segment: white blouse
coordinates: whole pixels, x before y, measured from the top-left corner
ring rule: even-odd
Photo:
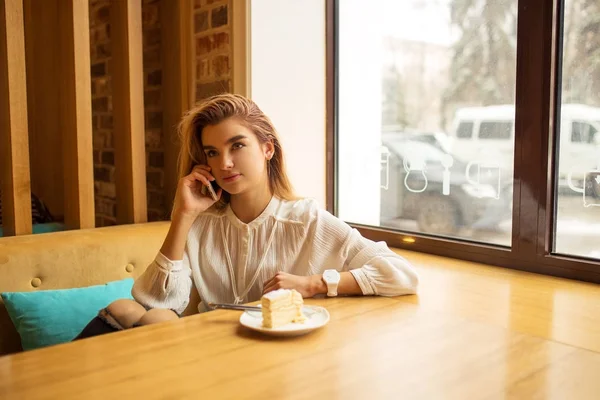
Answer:
[[[358,231],[319,207],[316,201],[309,199],[286,201],[273,197],[263,212],[254,220],[247,224],[239,220],[229,206],[219,211],[210,209],[198,217],[189,231],[183,260],[172,261],[160,253],[133,286],[132,295],[138,302],[147,307],[172,309],[181,314],[188,304],[193,283],[202,301],[199,306],[199,311],[205,311],[204,303],[243,303],[258,300],[262,297],[263,284],[279,271],[302,276],[321,274],[327,269],[352,272],[364,295],[394,296],[417,293],[418,276],[408,261],[391,251],[384,242],[374,242],[362,237]]]

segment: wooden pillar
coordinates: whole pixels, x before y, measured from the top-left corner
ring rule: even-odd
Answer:
[[[142,27],[142,11],[141,0],[128,0],[126,1],[112,1],[110,10],[111,18],[111,39],[113,55],[112,62],[113,94],[113,109],[116,176],[117,211],[117,222],[121,224],[126,223],[141,223],[147,221],[146,171],[144,113]]]
[[[177,169],[177,163],[180,146],[177,130],[178,123],[185,112],[190,109],[193,104],[194,92],[194,67],[195,55],[193,45],[193,0],[174,1],[170,0],[161,0],[160,7],[161,13],[163,86],[163,124],[165,161],[164,178],[166,204],[169,211],[172,205],[178,182]]]
[[[30,234],[32,229],[30,177],[28,131],[24,33],[23,5],[22,0],[1,0],[0,6],[0,166],[2,189],[2,222],[4,235],[15,235]]]
[[[23,1],[25,25],[25,48],[26,56],[28,117],[31,187],[31,191],[43,201],[53,216],[59,220],[64,220],[65,193],[62,140],[61,120],[59,95],[61,88],[58,74],[60,69],[60,40],[58,15],[59,9],[57,0],[27,0]]]
[[[251,68],[251,39],[250,0],[237,0],[231,2],[232,13],[232,82],[233,92],[247,97],[251,97],[251,84],[250,80]]]
[[[59,42],[60,64],[58,81],[60,85],[60,124],[63,142],[63,171],[65,190],[65,223],[70,229],[95,227],[93,174],[92,128],[89,22],[88,0],[60,0],[58,4],[60,43]],[[46,96],[52,95],[46,92]]]

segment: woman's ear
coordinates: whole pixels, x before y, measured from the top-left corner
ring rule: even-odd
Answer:
[[[273,157],[275,149],[275,147],[272,141],[270,140],[264,144],[264,153],[267,160],[269,160]]]

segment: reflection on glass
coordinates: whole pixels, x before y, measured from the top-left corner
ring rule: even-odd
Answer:
[[[565,0],[564,31],[563,40],[562,103],[560,109],[560,133],[558,142],[557,189],[555,228],[555,241],[554,252],[599,259],[598,240],[600,232],[600,65],[597,58],[600,53],[600,43],[597,26],[600,15],[600,1],[574,0]]]
[[[339,3],[339,119],[338,204],[339,216],[347,221],[503,245],[511,244],[512,179],[513,175],[517,0],[482,0],[467,2],[460,0],[378,0],[366,8],[361,0],[346,0]],[[371,176],[360,165],[381,165]],[[375,146],[382,146],[387,152],[370,157]],[[368,189],[374,181],[379,183],[376,191]],[[356,33],[356,26],[361,26],[360,37]],[[379,211],[374,219],[373,211],[377,206]]]

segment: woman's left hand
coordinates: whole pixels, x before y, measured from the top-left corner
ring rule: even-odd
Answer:
[[[294,289],[300,293],[303,298],[313,297],[315,295],[319,293],[319,288],[322,282],[320,275],[306,276],[299,276],[280,271],[272,278],[264,283],[263,288],[264,286],[263,294],[279,289]]]

